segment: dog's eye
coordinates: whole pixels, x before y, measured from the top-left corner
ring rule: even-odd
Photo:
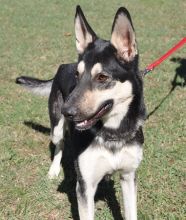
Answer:
[[[96,81],[101,82],[99,83],[103,83],[107,81],[109,77],[106,75],[101,73],[96,76]]]

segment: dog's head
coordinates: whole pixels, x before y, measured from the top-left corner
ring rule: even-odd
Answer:
[[[116,128],[120,126],[120,122],[127,112],[135,94],[135,84],[137,84],[136,79],[138,72],[138,60],[136,40],[133,26],[129,12],[124,8],[119,8],[115,16],[114,21],[112,26],[111,39],[110,41],[103,40],[97,37],[97,36],[88,23],[80,7],[78,5],[77,8],[75,18],[75,25],[76,45],[79,56],[76,75],[77,80],[77,84],[75,88],[69,96],[65,103],[63,112],[66,117],[74,121],[77,129],[83,130],[88,129],[94,125],[97,121],[101,119],[106,127]]]

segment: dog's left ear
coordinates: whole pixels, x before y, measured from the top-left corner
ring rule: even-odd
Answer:
[[[85,50],[87,48],[88,44],[96,40],[97,38],[96,34],[94,32],[88,23],[80,7],[81,6],[77,6],[76,10],[75,21],[75,27],[76,43],[76,47],[79,54],[82,54]]]
[[[135,34],[131,18],[129,13],[126,8],[120,7],[122,8],[119,8],[115,16],[112,28],[111,41],[111,42],[113,45],[117,50],[117,54],[119,57],[121,59],[128,62],[132,60],[134,60],[133,59],[137,53],[137,46],[135,36]]]

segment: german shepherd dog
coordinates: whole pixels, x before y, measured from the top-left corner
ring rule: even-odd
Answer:
[[[73,148],[73,156],[77,177],[76,191],[77,195],[79,215],[81,220],[94,220],[94,197],[98,184],[105,175],[110,174],[116,171],[120,171],[122,192],[123,192],[125,215],[126,220],[137,220],[136,190],[135,173],[142,159],[142,145],[144,141],[142,129],[146,114],[143,96],[143,86],[142,77],[138,68],[138,52],[135,34],[131,18],[129,12],[124,8],[119,8],[115,16],[112,28],[110,41],[99,39],[88,23],[80,7],[81,6],[77,6],[75,18],[75,25],[76,45],[78,53],[78,62],[70,64],[61,65],[53,79],[45,81],[27,77],[18,77],[16,82],[35,92],[49,95],[49,112],[51,124],[51,129],[52,141],[56,146],[54,158],[49,171],[49,177],[52,178],[59,175],[65,132],[68,130]]]

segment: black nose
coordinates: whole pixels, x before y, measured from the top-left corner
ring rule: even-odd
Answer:
[[[62,114],[67,118],[71,120],[74,120],[72,119],[76,116],[77,112],[77,109],[74,107],[64,107],[62,110]]]

